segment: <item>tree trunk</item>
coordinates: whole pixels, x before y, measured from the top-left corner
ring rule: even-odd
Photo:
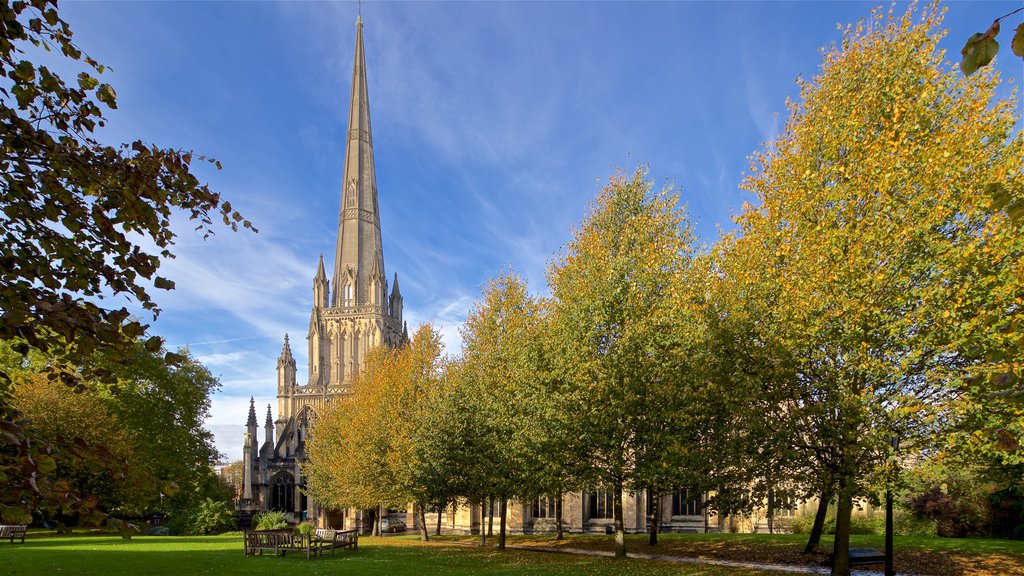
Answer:
[[[488,518],[486,514],[488,512],[487,507],[487,497],[481,497],[481,522]],[[481,545],[486,547],[487,539],[487,531],[482,523],[481,525],[480,533],[481,537]],[[487,524],[490,524],[489,520]]]
[[[487,502],[488,506],[487,508],[488,514],[488,524],[487,528],[488,532],[488,536],[493,536],[494,502],[494,496],[490,495]]]
[[[498,547],[501,550],[505,550],[506,540],[506,529],[507,507],[507,500],[505,496],[501,496],[500,499],[499,509],[500,519],[499,542]]]
[[[371,525],[371,536],[379,536],[379,523],[376,510],[371,510],[370,515]]]
[[[556,540],[560,540],[564,539],[564,535],[562,521],[562,499],[560,495],[556,501],[555,515],[556,529]]]
[[[649,489],[648,497],[651,504],[652,516],[650,526],[649,543],[652,547],[658,544],[658,533],[660,526],[660,497],[653,488]]]
[[[614,486],[614,490],[613,501],[615,537],[615,558],[624,558],[626,555],[626,549],[624,535],[623,511],[622,498],[623,483],[621,479],[617,479]]]
[[[424,542],[429,541],[428,529],[425,522],[425,514],[426,502],[416,503],[416,512],[418,516],[420,532],[420,540]]]
[[[447,507],[447,502],[442,501],[437,508],[438,509],[436,526],[435,535],[440,536],[441,534],[442,521],[445,511]]]
[[[843,474],[838,480],[838,498],[836,527],[833,550],[832,576],[850,576],[849,557],[849,545],[850,529],[853,501],[853,490],[852,479]]]
[[[769,534],[774,534],[775,499],[774,489],[769,489],[767,495],[767,513],[766,518]]]
[[[830,479],[827,484],[822,490],[813,525],[810,534],[808,542],[803,552],[805,554],[809,554],[817,552],[819,548],[820,540],[824,528],[824,524],[827,516],[827,510],[832,497],[832,484]]]

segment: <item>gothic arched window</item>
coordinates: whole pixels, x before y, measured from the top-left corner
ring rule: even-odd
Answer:
[[[294,510],[295,481],[293,475],[287,472],[281,472],[274,477],[271,483],[271,487],[270,509],[289,512]]]
[[[346,195],[346,207],[355,207],[356,197],[356,186],[354,180],[350,180]]]

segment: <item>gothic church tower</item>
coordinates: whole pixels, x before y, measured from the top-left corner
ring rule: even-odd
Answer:
[[[376,181],[361,18],[357,22],[357,32],[340,210],[332,281],[327,280],[322,255],[313,282],[313,301],[308,334],[308,379],[302,387],[291,385],[279,391],[279,418],[286,420],[295,416],[306,406],[316,408],[332,397],[349,391],[351,382],[360,369],[366,352],[376,345],[398,346],[403,341],[402,299],[398,287],[397,273],[390,294],[385,272]]]
[[[250,510],[276,509],[295,513],[294,520],[301,520],[307,511],[306,499],[299,489],[304,484],[298,464],[305,459],[305,440],[310,422],[320,407],[335,398],[348,393],[368,350],[377,345],[398,346],[408,338],[402,318],[403,304],[396,272],[390,292],[385,271],[382,245],[361,18],[358,18],[352,87],[332,280],[328,279],[321,254],[313,281],[313,303],[308,330],[308,377],[299,381],[287,334],[277,366],[278,417],[272,426],[268,406],[266,443],[258,449],[256,443],[254,406],[250,408],[250,421],[246,433],[245,466],[246,478],[241,507]]]

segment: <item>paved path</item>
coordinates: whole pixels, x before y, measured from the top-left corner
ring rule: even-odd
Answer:
[[[639,559],[721,566],[800,574],[816,574],[827,575],[832,571],[824,567],[772,564],[713,559],[642,553],[628,553],[627,557]],[[509,549],[599,557],[614,557],[614,552],[571,548],[506,545]],[[855,576],[884,576],[882,572],[863,570],[854,570],[850,572]]]

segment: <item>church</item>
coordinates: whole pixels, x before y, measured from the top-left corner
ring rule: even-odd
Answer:
[[[251,399],[244,440],[244,476],[239,508],[244,515],[273,510],[285,512],[290,523],[309,521],[323,527],[352,528],[369,520],[360,513],[352,516],[321,509],[306,496],[301,466],[306,460],[305,441],[318,409],[349,392],[369,348],[382,345],[398,347],[408,340],[408,330],[402,318],[403,302],[396,273],[389,288],[384,264],[361,18],[357,22],[353,76],[334,265],[329,279],[321,255],[312,284],[312,303],[307,338],[308,367],[305,379],[299,384],[296,365],[287,334],[277,364],[277,419],[267,406],[263,437],[260,443],[255,403]],[[658,498],[656,512],[646,492],[622,494],[626,532],[645,532],[656,513],[664,532],[755,531],[766,526],[764,517],[718,517],[704,507],[707,495],[682,489]],[[566,532],[606,532],[611,528],[613,495],[602,488],[527,502],[508,502],[508,531],[517,533],[554,532],[556,511],[560,512]],[[487,506],[469,505],[426,513],[426,524],[459,533],[494,532],[498,521],[493,503]],[[413,529],[418,521],[411,505],[408,510],[390,511],[389,516]],[[780,516],[792,516],[798,507],[792,506],[780,511]]]
[[[245,432],[243,454],[244,477],[239,507],[242,512],[285,511],[293,523],[307,519],[325,522],[327,515],[306,498],[300,465],[305,459],[305,440],[318,408],[350,392],[351,383],[359,372],[366,352],[377,345],[399,346],[409,337],[402,317],[403,303],[396,272],[389,288],[382,245],[361,18],[357,24],[353,77],[334,263],[331,277],[327,277],[322,254],[312,284],[312,306],[307,334],[308,374],[300,381],[287,334],[277,364],[277,417],[275,421],[268,404],[262,439],[260,443],[255,403],[251,400]]]

